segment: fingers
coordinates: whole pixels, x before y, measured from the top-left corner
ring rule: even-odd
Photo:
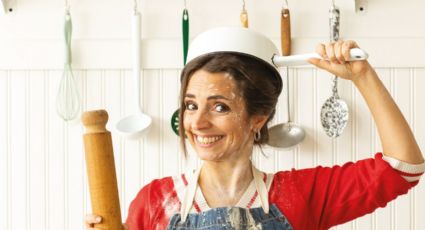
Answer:
[[[337,64],[343,64],[347,61],[350,60],[350,49],[354,48],[358,48],[358,46],[355,42],[350,40],[346,41],[341,40],[333,43],[329,43],[319,44],[316,48],[316,52],[324,59],[326,59],[331,62]]]
[[[330,62],[324,59],[312,58],[308,60],[309,63],[314,65],[319,68],[322,69],[329,71],[332,69],[331,64]]]
[[[325,46],[326,54],[330,62],[337,62],[337,60],[335,54],[334,43],[326,43]]]
[[[317,53],[324,59],[328,59],[326,52],[326,49],[324,44],[318,44],[316,47],[316,53]]]
[[[344,64],[346,59],[345,58],[344,54],[343,56],[342,47],[343,41],[339,41],[334,44],[334,49],[336,60],[337,60],[339,64]]]
[[[341,48],[342,55],[343,55],[345,60],[349,60],[350,56],[350,49],[354,48],[358,48],[358,45],[353,41],[349,40],[342,43]]]
[[[89,214],[85,216],[85,225],[88,230],[97,230],[99,229],[93,227],[95,226],[93,225],[101,223],[102,219],[102,217],[97,215],[91,214]]]

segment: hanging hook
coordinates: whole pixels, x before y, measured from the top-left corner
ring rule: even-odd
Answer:
[[[65,11],[68,12],[69,12],[70,8],[70,4],[69,4],[68,0],[65,0]]]
[[[184,9],[187,9],[187,4],[186,0],[184,0]]]
[[[284,0],[283,8],[286,9],[288,9],[289,8],[288,1],[286,0]]]
[[[138,12],[138,0],[134,0],[134,14],[137,14]]]
[[[332,7],[335,8],[336,8],[335,1],[336,0],[332,0]]]
[[[245,7],[246,7],[245,0],[243,0],[242,10],[240,16],[240,20],[243,27],[248,28],[248,14]]]

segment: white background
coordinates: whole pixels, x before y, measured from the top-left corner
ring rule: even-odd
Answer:
[[[78,121],[63,123],[55,113],[55,98],[62,73],[63,57],[63,2],[50,0],[40,1],[8,0],[14,11],[0,17],[0,229],[16,230],[27,229],[83,229],[83,216],[90,211],[82,138],[84,129]],[[142,186],[155,178],[177,174],[199,163],[194,157],[186,163],[178,150],[178,141],[170,127],[170,117],[176,108],[179,88],[179,72],[182,67],[181,24],[183,1],[159,0],[139,1],[142,16],[142,105],[145,112],[152,116],[153,122],[149,135],[139,141],[126,141],[114,131],[114,124],[122,117],[133,112],[130,38],[133,1],[111,0],[70,1],[74,28],[73,33],[74,74],[80,91],[83,110],[106,108],[110,116],[108,127],[112,132],[123,219],[127,214],[128,205]],[[425,94],[422,89],[425,84],[425,36],[424,1],[374,0],[366,3],[366,13],[355,13],[353,0],[335,2],[341,9],[341,38],[356,40],[370,55],[370,60],[399,105],[414,131],[421,149],[425,148]],[[351,119],[343,135],[335,140],[328,138],[321,129],[319,117],[321,105],[330,94],[331,76],[325,72],[303,67],[291,69],[290,93],[294,119],[306,129],[308,135],[302,144],[291,150],[265,149],[267,158],[256,152],[253,158],[258,167],[269,172],[286,169],[338,164],[368,157],[381,150],[379,139],[364,101],[350,82],[340,81],[340,95],[349,104]],[[336,229],[425,229],[425,187],[422,183],[408,194],[375,213],[338,227]],[[328,40],[328,9],[332,1],[314,0],[289,1],[292,19],[293,53],[312,52],[317,42]],[[238,26],[242,1],[216,0],[187,0],[190,19],[190,34],[192,38],[203,30],[218,26]],[[251,28],[265,34],[279,44],[280,10],[283,1],[267,0],[251,0],[246,2]],[[286,121],[286,96],[282,94],[275,123]]]

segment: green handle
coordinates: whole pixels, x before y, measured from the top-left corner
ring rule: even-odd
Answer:
[[[72,59],[71,50],[71,45],[72,29],[72,25],[71,16],[69,12],[70,11],[66,11],[65,18],[64,29],[65,47],[65,64],[71,64]]]
[[[189,17],[188,10],[186,9],[183,10],[182,24],[183,42],[183,52],[184,66],[186,63],[188,50],[189,42]]]

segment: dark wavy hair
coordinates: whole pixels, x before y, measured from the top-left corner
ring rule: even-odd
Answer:
[[[249,116],[256,115],[269,115],[266,124],[260,129],[261,139],[253,141],[255,145],[261,145],[267,143],[269,137],[268,132],[268,122],[273,119],[278,98],[282,90],[282,80],[276,68],[272,67],[264,61],[255,57],[238,53],[220,52],[201,56],[194,59],[185,66],[181,73],[180,107],[179,116],[179,127],[180,145],[186,157],[187,155],[187,150],[185,142],[185,132],[183,123],[185,110],[184,99],[189,81],[194,73],[199,70],[203,70],[212,73],[227,73],[231,75],[235,81],[237,86],[241,93]]]

